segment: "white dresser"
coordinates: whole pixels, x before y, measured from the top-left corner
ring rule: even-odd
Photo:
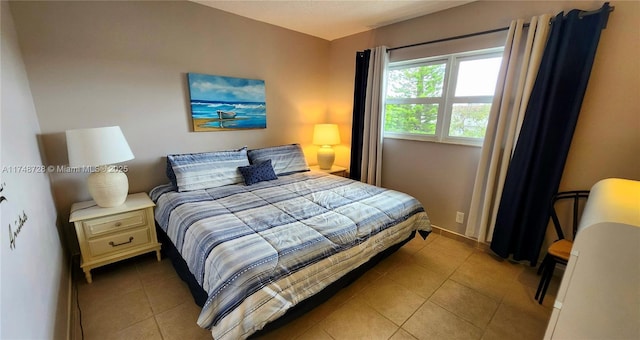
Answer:
[[[560,286],[544,339],[640,339],[640,181],[611,178],[600,181],[593,186],[582,216],[567,267]]]

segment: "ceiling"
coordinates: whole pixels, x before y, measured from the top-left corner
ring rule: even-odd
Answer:
[[[227,12],[314,36],[330,41],[335,39],[424,15],[465,4],[473,1],[450,1],[421,0],[415,1],[389,0],[370,1],[366,0],[294,0],[287,1],[265,0],[261,1],[235,0],[192,0],[192,1]]]

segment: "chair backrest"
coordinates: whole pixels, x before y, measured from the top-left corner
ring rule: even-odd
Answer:
[[[586,200],[589,195],[589,190],[578,190],[576,191],[571,191],[559,192],[553,196],[551,203],[551,216],[557,235],[559,239],[565,239],[565,237],[558,215],[556,208],[556,202],[563,200],[572,200],[572,224],[573,238],[576,235],[579,218],[580,206],[580,200],[582,199]]]

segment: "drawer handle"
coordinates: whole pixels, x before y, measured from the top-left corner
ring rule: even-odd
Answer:
[[[133,241],[134,237],[129,237],[129,240],[121,243],[115,244],[113,241],[109,242],[109,245],[112,245],[110,246],[115,247],[130,243]]]
[[[123,224],[120,222],[116,222],[115,225],[117,227],[119,227]]]

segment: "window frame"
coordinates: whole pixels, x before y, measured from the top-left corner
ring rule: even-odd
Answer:
[[[465,103],[487,103],[492,104],[494,95],[488,96],[464,96],[456,97],[455,93],[460,64],[461,62],[482,59],[488,59],[503,56],[504,46],[492,48],[454,53],[446,55],[415,59],[392,62],[387,66],[387,71],[445,63],[445,74],[442,87],[442,95],[438,97],[396,98],[388,98],[385,88],[383,109],[386,110],[386,104],[438,104],[438,112],[435,133],[431,135],[393,132],[385,132],[384,127],[384,122],[387,118],[383,118],[383,138],[389,138],[455,144],[474,146],[482,146],[484,138],[462,137],[449,135],[452,113],[454,104]],[[385,117],[385,111],[382,116]]]

